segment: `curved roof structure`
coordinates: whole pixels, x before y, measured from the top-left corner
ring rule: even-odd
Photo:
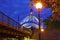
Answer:
[[[37,17],[33,16],[33,13],[31,11],[30,15],[25,18],[24,19],[21,23],[21,25],[28,28],[33,27],[38,28],[38,23],[39,21]]]

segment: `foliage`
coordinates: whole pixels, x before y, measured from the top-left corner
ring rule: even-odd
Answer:
[[[49,17],[48,19],[44,20],[44,24],[48,26],[48,28],[60,28],[60,20],[57,20],[51,21]]]

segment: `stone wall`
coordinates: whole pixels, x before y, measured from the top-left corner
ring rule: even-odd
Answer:
[[[60,29],[49,29],[51,30],[46,30],[43,32],[41,32],[41,40],[60,40]],[[35,29],[34,35],[33,33],[32,38],[38,40],[39,36],[38,32],[39,34],[38,30],[36,31]]]
[[[45,30],[45,31],[41,33],[41,39],[44,40],[60,40],[60,30],[58,29],[51,29],[49,30]]]

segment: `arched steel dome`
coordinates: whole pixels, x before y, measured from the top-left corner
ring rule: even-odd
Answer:
[[[35,16],[31,15],[27,16],[26,19],[25,17],[21,23],[22,24],[28,22],[33,22],[37,24],[39,22],[37,18]]]
[[[24,19],[21,23],[21,25],[27,28],[33,27],[38,28],[38,22],[39,22],[38,18],[33,15],[33,12],[31,12],[30,15],[25,18]]]

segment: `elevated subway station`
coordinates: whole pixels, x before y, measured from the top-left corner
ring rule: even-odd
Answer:
[[[28,1],[23,0],[24,2],[22,3],[22,1],[16,1],[17,3],[16,4],[15,5],[13,1],[8,1],[5,3],[5,1],[1,1],[0,4],[4,6],[0,6],[1,8],[0,9],[3,11],[0,11],[0,40],[24,40],[25,36],[26,38],[30,38],[31,37],[31,39],[36,39],[36,40],[40,40],[38,39],[38,30],[37,29],[35,29],[37,27],[37,28],[40,28],[38,27],[38,23],[39,21],[37,21],[39,19],[34,16],[32,17],[32,15],[31,15],[26,18],[25,21],[27,21],[27,22],[25,22],[21,24],[19,22],[17,22],[8,16],[8,15],[5,14],[7,13],[12,16],[11,17],[15,18],[11,14],[14,13],[17,15],[20,12],[20,13],[23,13],[24,14],[24,13],[28,13],[29,11],[28,12],[25,12],[25,10],[23,10],[23,9],[27,9],[28,8],[28,10],[30,10],[28,7],[26,8],[25,2],[29,5],[27,2],[28,2]],[[42,2],[43,6],[47,8],[51,8],[52,10],[51,11],[52,12],[52,15],[50,19],[52,21],[60,20],[60,1],[59,0],[31,0],[29,1],[30,2],[30,6],[32,7],[33,5],[32,4],[36,4],[36,2]],[[44,30],[44,32],[41,32],[41,40],[60,40],[60,36],[59,36],[60,34],[59,34],[60,32],[59,29],[51,29],[50,30],[46,28],[46,29]],[[16,5],[16,4],[19,4],[20,5],[21,4],[21,6]],[[21,10],[19,10],[19,7],[21,7],[20,9],[21,9]],[[22,6],[22,5],[25,5],[25,7]],[[4,7],[4,10],[1,9]],[[35,28],[34,29],[32,27],[34,26]],[[10,5],[10,7],[8,8],[8,6]],[[27,21],[27,19],[31,21]],[[30,27],[33,29],[31,30]],[[9,10],[6,10],[6,9],[9,9]],[[28,40],[28,39],[25,39],[25,40]],[[11,2],[11,4],[9,4]],[[4,4],[6,4],[5,6]],[[7,7],[6,5],[8,5]],[[22,9],[23,11],[21,11]],[[11,14],[9,14],[10,12]],[[37,21],[37,23],[35,21]],[[17,16],[14,16],[17,17]],[[11,6],[11,5],[13,5]],[[15,8],[17,8],[15,9]],[[4,11],[6,11],[4,12]],[[5,13],[5,12],[7,12]],[[32,19],[34,19],[32,20]],[[21,22],[23,22],[21,21]],[[33,25],[33,24],[35,24]],[[28,27],[26,28],[26,27]],[[19,2],[19,3],[18,3]],[[3,4],[2,4],[3,3]],[[7,4],[6,4],[7,3]],[[24,4],[23,3],[24,3]],[[14,5],[13,4],[14,4]],[[14,7],[13,7],[14,6]],[[22,6],[22,7],[21,7]],[[32,8],[33,9],[33,8]],[[11,10],[12,9],[12,10]],[[14,10],[13,9],[14,9]],[[18,9],[18,10],[17,9]],[[10,10],[11,10],[11,11]],[[16,10],[17,10],[17,11]],[[35,10],[36,11],[36,10]],[[18,11],[19,11],[19,12]],[[20,11],[21,11],[21,12]],[[3,13],[4,12],[4,13]],[[17,14],[16,13],[17,13]],[[14,15],[14,14],[13,14]],[[20,15],[21,16],[21,15]],[[23,16],[22,16],[23,17]],[[18,18],[19,19],[19,18]],[[32,26],[32,27],[31,26]]]

